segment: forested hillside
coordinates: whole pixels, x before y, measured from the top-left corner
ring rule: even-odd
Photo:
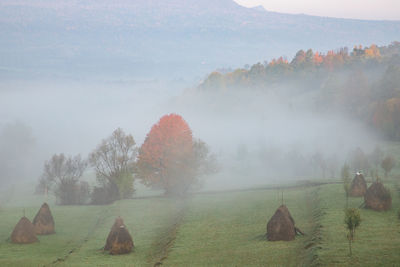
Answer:
[[[285,97],[290,106],[306,101],[312,105],[314,112],[339,112],[366,123],[391,140],[400,140],[400,42],[394,42],[389,45],[380,47],[373,45],[368,47],[356,46],[351,50],[344,48],[323,53],[311,50],[299,50],[292,60],[282,57],[231,71],[216,71],[212,73],[199,85],[198,90],[210,92],[216,90],[228,94],[233,91],[246,90],[249,94],[257,92],[271,92]]]

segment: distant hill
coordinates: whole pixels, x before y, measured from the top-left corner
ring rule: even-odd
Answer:
[[[292,55],[301,47],[306,49],[311,47],[324,52],[333,47],[378,44],[385,44],[400,38],[400,21],[369,21],[329,18],[301,15],[292,15],[269,12],[261,8],[245,8],[230,0],[165,0],[161,1],[149,0],[116,0],[112,1],[102,0],[1,0],[0,5],[0,77],[64,77],[71,78],[94,77],[127,79],[134,78],[166,78],[171,79],[201,77],[219,67],[237,67],[262,59],[268,60],[278,54]]]
[[[293,110],[311,109],[315,114],[328,113],[336,113],[347,116],[355,121],[362,122],[375,132],[389,140],[400,141],[400,42],[394,42],[386,46],[354,47],[351,52],[344,48],[336,52],[332,50],[325,54],[315,53],[310,49],[306,51],[300,49],[290,62],[282,57],[272,60],[267,64],[256,63],[247,69],[241,68],[226,72],[214,71],[193,91],[196,95],[195,100],[199,99],[199,95],[211,95],[211,99],[217,99],[217,95],[221,95],[215,106],[220,109],[221,102],[226,102],[226,98],[239,96],[239,100],[249,96],[260,99],[263,94],[270,94],[279,95],[280,99]],[[231,101],[227,106],[237,106],[238,104]],[[266,105],[268,97],[266,97],[263,104]],[[204,103],[212,102],[207,99]]]

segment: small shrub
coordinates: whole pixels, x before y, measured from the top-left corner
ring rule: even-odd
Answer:
[[[345,221],[346,227],[348,231],[347,238],[349,242],[349,249],[350,257],[352,254],[352,250],[351,245],[354,240],[356,227],[357,228],[360,224],[361,222],[361,218],[359,210],[355,208],[349,208],[345,210]]]

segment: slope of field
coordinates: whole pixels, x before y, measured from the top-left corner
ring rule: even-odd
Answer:
[[[341,184],[334,184],[284,189],[284,202],[288,207],[296,221],[296,225],[305,232],[306,236],[297,236],[294,242],[269,242],[265,240],[266,223],[281,203],[279,191],[275,189],[198,194],[186,199],[152,197],[120,201],[108,206],[51,206],[56,225],[56,235],[39,236],[40,243],[28,245],[17,245],[9,243],[9,237],[14,226],[22,214],[24,205],[27,218],[32,219],[44,198],[36,197],[29,197],[28,201],[10,201],[0,206],[0,266],[152,266],[161,264],[167,266],[279,266],[324,265],[395,266],[400,260],[400,221],[395,217],[400,205],[399,195],[394,184],[388,184],[392,191],[393,209],[382,213],[365,210],[361,210],[362,222],[356,234],[356,240],[353,247],[353,257],[348,257],[348,245],[343,221],[344,215],[343,211],[345,200]],[[128,255],[111,256],[101,251],[114,220],[117,215],[122,216],[134,240],[135,246],[134,252]],[[360,198],[352,198],[349,206],[356,207],[363,203]]]

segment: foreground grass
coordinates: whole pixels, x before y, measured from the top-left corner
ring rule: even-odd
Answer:
[[[9,202],[0,207],[0,266],[152,266],[157,263],[168,266],[298,266],[316,264],[324,266],[397,266],[400,261],[400,221],[396,218],[400,203],[399,195],[393,185],[388,184],[392,191],[393,201],[393,209],[387,212],[376,212],[368,210],[361,210],[362,223],[356,233],[356,240],[353,247],[353,257],[349,257],[344,220],[344,210],[345,201],[342,185],[338,184],[293,188],[284,190],[284,200],[296,222],[297,226],[305,232],[307,236],[297,236],[294,242],[268,242],[265,237],[266,223],[281,203],[277,190],[260,190],[206,194],[199,194],[185,200],[160,197],[155,197],[120,201],[108,206],[62,206],[50,205],[56,224],[56,235],[39,236],[40,243],[25,245],[11,244],[8,240],[13,228],[20,218],[24,206],[26,215],[31,221],[44,199],[30,196]],[[134,240],[135,246],[134,252],[128,255],[112,256],[101,251],[109,231],[117,215],[122,216]],[[350,198],[350,207],[358,207],[362,202],[362,198]]]

